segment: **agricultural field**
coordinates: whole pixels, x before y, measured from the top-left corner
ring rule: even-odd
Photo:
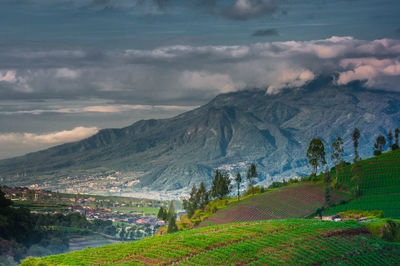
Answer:
[[[382,155],[364,160],[360,162],[362,169],[362,173],[359,186],[360,196],[356,199],[344,205],[339,205],[331,208],[324,213],[327,214],[334,214],[342,211],[351,210],[382,210],[385,217],[400,218],[400,150],[383,153]],[[351,166],[347,166],[340,173],[338,182],[342,184],[343,188],[350,190],[354,189],[354,184],[351,180],[352,177]]]
[[[124,243],[82,250],[66,254],[57,255],[36,259],[32,258],[24,261],[21,265],[123,265],[168,264],[197,265],[236,264],[256,265],[265,264],[279,264],[283,265],[294,264],[341,264],[396,265],[400,259],[400,244],[384,241],[373,236],[369,232],[362,224],[355,221],[338,222],[324,221],[309,219],[290,219],[284,220],[254,221],[213,226],[180,232],[158,237],[150,237],[136,242]]]
[[[313,213],[324,204],[324,190],[323,185],[319,184],[305,183],[300,184],[295,184],[266,192],[231,204],[224,208],[219,210],[213,215],[204,220],[199,226],[201,227],[210,225],[259,220],[297,218],[303,218]],[[344,199],[348,199],[349,195],[345,193],[333,192],[332,200],[337,203]]]
[[[90,247],[96,247],[100,246],[114,244],[122,242],[120,241],[114,240],[106,237],[100,234],[90,234],[92,235],[72,237],[69,241],[69,247],[68,252],[70,252],[84,249]]]

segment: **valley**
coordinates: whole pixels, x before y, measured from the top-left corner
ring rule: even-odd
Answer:
[[[195,211],[192,218],[181,215],[181,221],[177,221],[179,232],[144,239],[136,242],[124,243],[79,251],[40,259],[33,258],[25,260],[21,265],[74,265],[80,263],[102,265],[109,264],[113,265],[132,264],[138,265],[161,264],[193,264],[198,265],[227,263],[236,265],[241,264],[249,265],[260,264],[353,264],[396,265],[400,257],[400,222],[398,214],[398,201],[396,185],[399,181],[398,171],[400,148],[377,156],[346,165],[338,170],[338,178],[333,180],[327,186],[326,177],[327,173],[273,184],[266,190],[257,189],[255,195],[244,196],[239,201],[234,197],[223,199],[227,205],[216,209],[209,215],[199,221],[197,217],[202,217],[201,212]],[[357,184],[352,176],[354,165],[361,165],[362,171]],[[204,207],[205,211],[218,204],[221,200],[216,198]],[[195,228],[185,228],[191,218]],[[326,186],[332,189],[327,203]],[[352,193],[357,186],[361,189],[357,194]],[[332,168],[329,174],[335,176],[336,170]],[[379,199],[378,194],[387,196]]]

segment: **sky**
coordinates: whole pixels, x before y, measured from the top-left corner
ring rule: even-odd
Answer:
[[[19,155],[67,142],[76,141],[94,134],[102,128],[123,127],[142,119],[171,117],[206,103],[218,94],[252,88],[265,89],[267,94],[275,94],[288,89],[304,85],[321,75],[334,75],[337,85],[344,85],[355,80],[365,81],[365,89],[379,89],[400,92],[400,1],[392,0],[193,0],[0,0],[0,159]]]

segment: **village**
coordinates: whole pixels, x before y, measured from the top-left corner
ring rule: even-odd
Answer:
[[[25,187],[10,187],[4,186],[0,189],[5,193],[5,197],[13,201],[15,207],[24,207],[30,209],[32,213],[54,215],[60,213],[66,215],[73,213],[79,213],[84,216],[89,220],[99,219],[104,221],[108,220],[114,222],[125,223],[132,225],[146,225],[154,228],[164,226],[164,222],[157,219],[156,215],[159,207],[166,206],[166,202],[154,200],[120,198],[116,197],[110,197],[76,194],[68,194],[38,189],[32,189]]]

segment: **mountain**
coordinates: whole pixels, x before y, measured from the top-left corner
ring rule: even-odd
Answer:
[[[364,89],[359,82],[344,86],[335,86],[331,78],[322,77],[300,88],[286,90],[276,95],[265,94],[265,90],[246,90],[219,95],[207,104],[193,110],[169,119],[139,121],[130,126],[119,129],[104,129],[97,134],[82,141],[65,144],[23,156],[0,161],[0,182],[9,185],[34,185],[38,187],[70,192],[112,194],[147,196],[154,192],[165,196],[169,193],[179,193],[188,191],[192,185],[204,181],[210,185],[214,172],[218,168],[233,173],[240,171],[244,172],[251,162],[255,162],[259,173],[258,182],[263,185],[286,178],[310,174],[305,154],[309,141],[314,137],[321,137],[325,144],[329,158],[330,144],[339,136],[344,137],[346,157],[349,161],[353,153],[350,134],[355,127],[361,130],[360,149],[361,157],[370,157],[375,139],[380,134],[386,135],[388,131],[400,126],[400,93]]]

